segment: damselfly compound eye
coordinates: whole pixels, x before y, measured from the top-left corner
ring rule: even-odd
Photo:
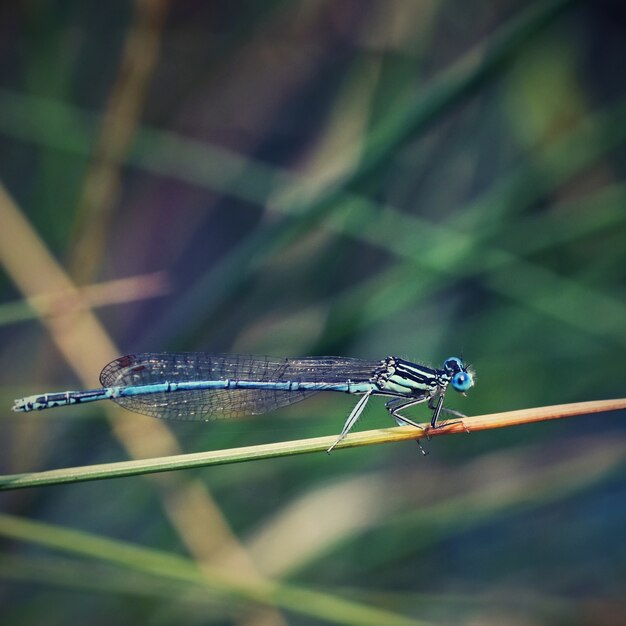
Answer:
[[[452,378],[451,383],[455,390],[460,392],[464,392],[473,386],[473,379],[471,375],[467,372],[462,371],[455,374]]]

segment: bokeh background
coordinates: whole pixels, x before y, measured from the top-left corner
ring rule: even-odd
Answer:
[[[113,357],[134,351],[197,350],[284,355],[342,355],[376,359],[391,354],[434,365],[460,353],[477,369],[478,382],[467,398],[448,393],[448,405],[470,414],[624,396],[626,228],[626,13],[622,2],[438,0],[173,2],[140,0],[133,2],[4,2],[0,10],[0,472],[8,474],[337,434],[354,400],[329,393],[260,418],[229,423],[165,423],[100,404],[26,415],[11,413],[12,399],[31,393],[97,386],[98,372]],[[626,432],[623,412],[432,440],[427,458],[410,442],[190,471],[3,493],[0,497],[0,620],[5,624],[132,623],[155,624],[626,624]],[[359,428],[389,426],[382,401],[373,401]],[[211,564],[204,586],[192,577],[199,564]]]

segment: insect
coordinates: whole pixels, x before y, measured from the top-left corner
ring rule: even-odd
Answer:
[[[189,352],[185,353],[140,353],[119,357],[104,367],[100,375],[101,388],[81,391],[68,391],[35,395],[16,400],[12,410],[24,412],[109,399],[131,411],[160,418],[182,420],[209,420],[260,414],[303,400],[320,391],[341,392],[360,396],[329,452],[342,440],[355,424],[372,396],[385,396],[390,398],[384,405],[398,424],[423,428],[400,412],[425,401],[433,412],[430,425],[434,429],[442,412],[462,418],[462,414],[443,407],[444,396],[449,385],[464,395],[474,384],[474,373],[459,357],[445,359],[441,369],[435,369],[390,356],[378,361],[339,357],[274,358],[270,357]]]

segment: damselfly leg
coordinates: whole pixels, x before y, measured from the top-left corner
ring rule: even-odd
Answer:
[[[400,414],[399,411],[400,411],[424,402],[427,398],[426,397],[416,398],[397,397],[385,403],[385,406],[391,415],[397,422],[401,421],[405,425],[411,425],[422,430],[426,429],[419,424]]]
[[[443,408],[444,394],[440,394],[436,405],[433,404],[433,397],[430,397],[428,401],[428,406],[433,412],[430,428],[434,430],[459,423],[463,424],[463,419],[467,416],[455,410]],[[457,420],[444,422],[440,424],[437,423],[440,413],[446,413],[461,418]],[[470,432],[466,429],[468,433]]]
[[[385,403],[385,406],[398,425],[411,425],[423,431],[426,429],[419,424],[400,414],[399,411],[424,402],[426,397],[418,398],[420,399],[412,398],[408,399],[403,397],[397,397]],[[419,438],[416,442],[424,456],[430,453],[424,449]]]
[[[331,452],[337,444],[341,442],[352,428],[360,416],[373,392],[374,391],[369,391],[362,396],[357,403],[349,415],[339,436],[333,444],[328,448],[327,453]]]

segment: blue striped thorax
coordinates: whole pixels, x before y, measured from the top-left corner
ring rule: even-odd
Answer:
[[[397,357],[390,356],[381,362],[381,366],[372,380],[381,392],[397,395],[413,396],[432,395],[438,390],[444,391],[449,383],[457,391],[464,393],[474,384],[473,376],[460,358],[452,357],[445,361],[442,369],[434,369],[404,360]]]

